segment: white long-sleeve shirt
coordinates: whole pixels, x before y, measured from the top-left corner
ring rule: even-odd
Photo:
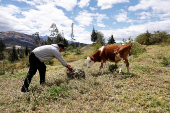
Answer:
[[[59,46],[56,44],[52,44],[50,45],[46,45],[35,48],[33,51],[36,57],[42,62],[48,61],[54,59],[52,58],[57,58],[63,66],[67,66],[67,62],[63,59],[60,52],[59,51]]]

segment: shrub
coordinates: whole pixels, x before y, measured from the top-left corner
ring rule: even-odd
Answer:
[[[114,64],[110,65],[109,65],[108,69],[111,73],[115,71],[117,71],[115,70],[119,67],[116,65],[112,65]]]
[[[147,31],[146,33],[143,33],[136,37],[135,41],[141,44],[148,45],[155,44],[164,43],[162,42],[167,42],[168,41],[170,36],[167,32],[163,31],[162,32],[158,31],[157,31],[152,34]]]
[[[82,54],[81,50],[79,49],[81,48],[77,48],[75,52],[77,54],[75,55],[79,55]]]
[[[142,46],[142,45],[137,42],[135,42],[131,43],[132,48],[131,46],[131,48],[130,55],[135,55],[136,56],[145,52],[146,52],[146,48]]]
[[[162,60],[161,64],[164,66],[166,66],[170,65],[170,57],[162,56]]]
[[[71,54],[66,51],[64,51],[63,56],[66,57],[68,57],[66,56]]]
[[[98,43],[94,44],[94,52],[96,52],[101,46],[102,48],[102,44],[96,44]]]
[[[52,99],[57,99],[58,95],[59,96],[65,95],[63,94],[68,91],[68,87],[64,85],[59,85],[61,86],[53,86],[49,89],[49,93],[48,91],[50,97],[52,97]]]
[[[50,61],[45,62],[46,65],[54,65],[54,60],[50,60]]]

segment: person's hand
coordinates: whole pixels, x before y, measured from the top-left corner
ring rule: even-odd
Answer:
[[[74,71],[72,67],[68,64],[67,64],[66,68],[70,69],[68,70],[72,72]]]

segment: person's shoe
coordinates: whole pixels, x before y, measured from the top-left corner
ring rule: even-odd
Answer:
[[[23,93],[29,92],[28,88],[22,87],[21,90],[22,94]]]
[[[40,85],[45,86],[46,84],[46,82],[40,82]]]

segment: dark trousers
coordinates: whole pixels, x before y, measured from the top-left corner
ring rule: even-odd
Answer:
[[[37,58],[33,52],[31,52],[29,56],[29,59],[30,67],[26,77],[24,81],[24,85],[22,87],[26,89],[28,89],[29,86],[31,82],[32,77],[34,76],[37,71],[37,69],[38,69],[40,76],[40,84],[44,83],[45,81],[46,66],[46,65]]]

